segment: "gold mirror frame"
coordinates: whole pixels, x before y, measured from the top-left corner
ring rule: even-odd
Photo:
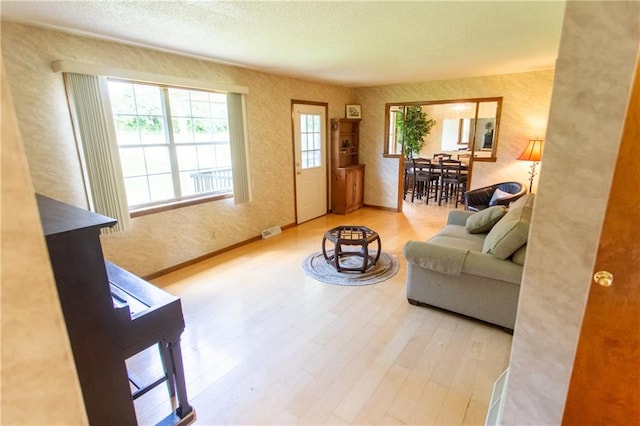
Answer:
[[[398,102],[385,104],[385,134],[384,157],[400,157],[404,151],[404,147],[397,142],[397,133],[395,123],[395,113],[401,111],[408,106],[421,106],[423,111],[427,113],[427,119],[436,119],[436,124],[430,132],[430,137],[440,137],[440,143],[435,152],[456,152],[461,156],[469,156],[475,161],[495,162],[497,158],[498,141],[502,101],[503,97],[493,97],[489,98],[479,98],[413,102]],[[447,147],[451,149],[442,149]]]

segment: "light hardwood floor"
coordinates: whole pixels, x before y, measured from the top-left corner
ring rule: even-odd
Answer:
[[[182,298],[186,327],[182,342],[189,398],[196,411],[199,425],[234,424],[405,424],[436,425],[483,424],[494,381],[507,366],[512,338],[500,329],[438,310],[408,305],[405,294],[406,264],[401,248],[408,239],[425,240],[445,224],[448,207],[406,202],[403,214],[365,208],[345,216],[331,214],[284,231],[281,235],[255,242],[154,280],[155,284]],[[345,224],[369,226],[381,235],[383,250],[398,257],[401,270],[391,279],[371,286],[351,287],[326,285],[305,276],[300,265],[305,255],[319,250],[322,237],[326,229]],[[135,401],[140,424],[154,424],[171,411],[165,386],[161,386]],[[151,377],[161,371],[156,350],[152,349],[137,356],[127,363],[141,377]]]

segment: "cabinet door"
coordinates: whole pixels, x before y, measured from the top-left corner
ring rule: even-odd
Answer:
[[[363,207],[364,179],[364,166],[358,167],[354,167],[337,169],[332,172],[332,199],[331,204],[333,213],[342,214],[346,214]]]
[[[346,206],[347,195],[345,191],[347,187],[347,180],[346,178],[348,174],[344,169],[339,169],[332,171],[331,208],[333,213],[340,214],[345,214]]]
[[[355,196],[356,176],[355,169],[349,169],[346,174],[345,189],[345,202],[346,206],[345,210],[347,213],[352,211],[356,209],[355,204]]]
[[[353,178],[354,182],[353,189],[353,203],[354,210],[363,207],[364,189],[364,166],[353,170]]]

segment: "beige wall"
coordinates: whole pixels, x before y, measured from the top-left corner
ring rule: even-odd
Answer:
[[[329,103],[328,117],[344,117],[344,105],[354,101],[351,89],[287,78],[167,53],[76,36],[28,26],[2,22],[2,54],[15,96],[15,106],[36,191],[57,199],[82,207],[86,207],[81,175],[61,75],[52,71],[50,62],[59,59],[101,64],[145,72],[245,86],[250,90],[247,98],[253,202],[236,206],[232,200],[217,201],[133,219],[131,231],[106,236],[102,239],[106,257],[136,274],[145,275],[173,266],[259,235],[262,230],[272,226],[288,225],[295,222],[293,156],[290,102],[294,99]]]
[[[441,81],[395,85],[358,89],[356,93],[358,101],[362,104],[363,118],[361,127],[362,137],[367,143],[363,146],[361,159],[367,166],[367,179],[365,191],[365,203],[375,205],[395,208],[397,204],[398,170],[399,159],[382,158],[384,146],[384,113],[385,103],[492,97],[503,96],[497,162],[475,162],[471,186],[475,188],[499,182],[512,180],[528,183],[528,172],[530,163],[515,160],[522,151],[530,138],[545,134],[553,81],[553,70],[535,72]]]
[[[30,424],[67,424],[79,425],[87,423],[81,392],[45,243],[28,168],[18,129],[6,76],[3,69],[1,96],[2,126],[1,147],[2,216],[0,221],[2,240],[1,280],[2,345],[1,368],[2,398],[0,423],[7,425]]]
[[[603,221],[634,73],[640,38],[640,2],[567,2],[551,106],[546,148],[538,195],[534,209],[529,243],[513,343],[504,417],[505,425],[544,425],[561,424],[585,304],[590,286],[600,233]]]
[[[236,206],[231,199],[218,201],[132,219],[132,231],[104,236],[103,245],[107,258],[135,273],[145,275],[176,265],[256,236],[265,228],[292,224],[295,220],[290,111],[290,99],[329,102],[329,117],[344,117],[344,104],[357,100],[363,107],[361,162],[367,165],[365,183],[365,204],[395,208],[397,203],[398,159],[383,159],[384,103],[389,102],[504,96],[497,163],[476,163],[472,183],[473,187],[505,180],[527,181],[528,164],[514,160],[530,138],[544,133],[550,100],[553,70],[539,72],[359,89],[355,90],[277,76],[161,52],[91,39],[13,23],[2,23],[2,53],[16,98],[16,109],[36,191],[71,204],[86,207],[83,184],[61,76],[53,72],[50,63],[57,59],[103,64],[140,71],[247,86],[251,171],[254,202]]]

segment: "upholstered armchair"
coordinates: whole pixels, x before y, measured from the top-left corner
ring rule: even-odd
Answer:
[[[493,185],[470,190],[465,193],[465,206],[466,210],[475,211],[479,211],[485,209],[490,206],[497,205],[503,205],[507,206],[512,202],[518,199],[527,193],[526,186],[518,182],[503,182]]]

